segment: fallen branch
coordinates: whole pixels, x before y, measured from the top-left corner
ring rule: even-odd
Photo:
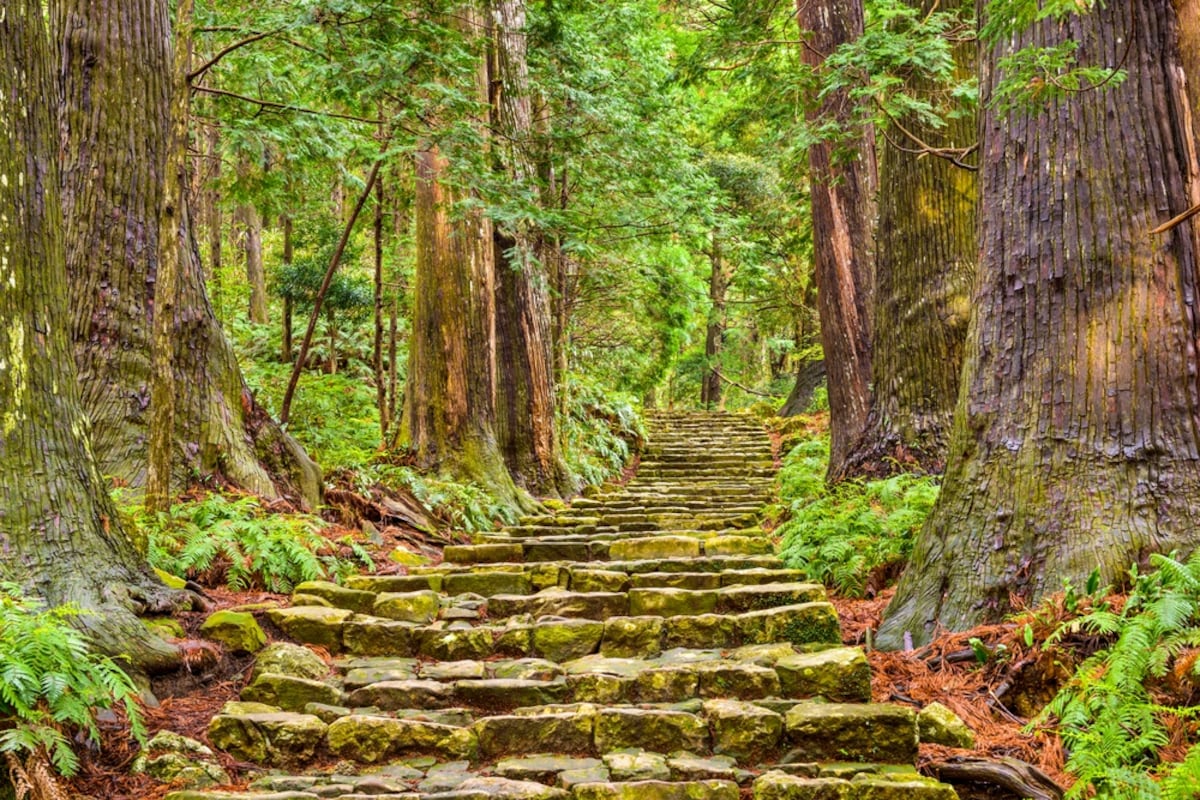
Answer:
[[[1197,204],[1165,223],[1152,230],[1150,235],[1158,235],[1169,231],[1178,226],[1192,217],[1200,213],[1200,204]]]
[[[1007,758],[997,760],[973,757],[956,757],[943,761],[929,763],[928,768],[938,780],[949,783],[981,783],[999,786],[1020,797],[1032,800],[1062,800],[1064,791],[1042,771],[1031,765],[1015,759]]]

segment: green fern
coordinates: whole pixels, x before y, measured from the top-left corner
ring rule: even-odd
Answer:
[[[268,513],[257,499],[249,496],[234,498],[215,493],[201,500],[177,504],[169,511],[151,517],[134,508],[128,512],[131,520],[148,542],[148,559],[152,565],[177,576],[195,579],[207,574],[221,573],[228,588],[241,591],[260,587],[275,592],[288,592],[299,582],[349,574],[360,566],[371,568],[373,563],[369,553],[359,545],[350,546],[352,559],[339,557],[339,545],[347,545],[349,540],[334,542],[325,536],[326,523],[312,515]]]
[[[1157,689],[1184,651],[1200,646],[1200,553],[1183,562],[1167,556],[1152,555],[1153,572],[1142,576],[1135,567],[1130,574],[1133,589],[1119,614],[1103,603],[1090,613],[1062,624],[1047,642],[1052,645],[1066,635],[1083,631],[1109,640],[1110,645],[1088,658],[1035,722],[1045,724],[1055,719],[1069,756],[1066,766],[1078,779],[1067,798],[1097,797],[1118,800],[1182,800],[1196,797],[1200,781],[1200,745],[1193,745],[1182,762],[1161,764],[1160,753],[1170,740],[1167,724],[1173,719],[1191,722],[1200,716],[1200,708],[1163,703]]]
[[[71,745],[73,735],[97,745],[100,738],[94,711],[124,706],[135,738],[144,742],[145,732],[136,700],[136,689],[127,674],[111,659],[91,652],[86,636],[70,624],[84,612],[70,605],[49,609],[39,601],[25,596],[15,584],[0,584],[0,752],[26,756],[44,754],[59,773],[70,778],[80,765]]]

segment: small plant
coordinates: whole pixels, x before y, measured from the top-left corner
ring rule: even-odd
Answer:
[[[278,514],[266,512],[256,498],[250,496],[234,497],[213,493],[200,500],[177,504],[170,511],[151,516],[132,509],[131,519],[148,543],[148,557],[152,565],[177,576],[214,582],[223,580],[231,589],[242,590],[259,587],[275,592],[288,592],[299,582],[353,573],[360,566],[371,567],[373,563],[365,549],[351,539],[331,540],[324,534],[328,525],[317,517],[303,514]],[[339,556],[342,546],[351,550],[352,560]]]
[[[54,797],[53,776],[46,771],[47,760],[59,774],[69,777],[77,773],[79,761],[71,746],[72,737],[98,745],[100,737],[94,714],[98,710],[124,706],[134,737],[141,741],[145,738],[133,682],[112,659],[91,652],[86,636],[70,624],[84,612],[72,606],[48,608],[41,601],[25,596],[17,585],[0,583],[0,752],[12,774],[17,796]]]
[[[452,529],[470,533],[493,530],[496,522],[513,523],[518,518],[516,509],[494,498],[478,486],[439,478],[406,466],[379,464],[368,469],[372,482],[377,482],[386,489],[406,489],[439,519]]]
[[[1200,554],[1195,554],[1186,562],[1158,554],[1150,557],[1155,570],[1143,576],[1135,567],[1130,572],[1132,591],[1119,611],[1109,602],[1086,603],[1086,613],[1062,624],[1046,643],[1051,646],[1066,636],[1085,632],[1107,644],[1081,663],[1071,680],[1036,720],[1043,725],[1054,719],[1069,755],[1066,766],[1078,779],[1067,798],[1097,797],[1118,800],[1182,800],[1196,797],[1200,781],[1200,745],[1195,744],[1194,731],[1200,711],[1188,698],[1173,702],[1171,684],[1193,687],[1200,678],[1198,651],[1200,644]],[[1183,758],[1173,762],[1163,759],[1164,748],[1192,741]],[[1097,590],[1098,573],[1088,583],[1088,596]]]
[[[579,376],[572,376],[565,389],[570,399],[569,411],[561,421],[563,446],[569,468],[587,484],[597,485],[620,474],[627,464],[635,446],[643,440],[645,434],[634,400],[630,397],[605,390]]]
[[[828,457],[828,439],[823,437],[801,442],[785,458],[779,476],[781,499],[791,517],[777,529],[782,538],[781,555],[793,568],[806,570],[812,579],[819,580],[849,596],[863,596],[872,573],[880,569],[897,568],[908,559],[914,538],[931,510],[939,492],[939,483],[936,477],[906,473],[876,481],[849,481],[827,489],[824,478]]]

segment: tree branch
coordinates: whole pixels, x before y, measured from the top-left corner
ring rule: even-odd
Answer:
[[[218,63],[222,59],[229,54],[245,46],[280,33],[283,29],[257,33],[239,41],[229,45],[218,52],[208,61],[188,74],[187,78],[190,83],[201,76]]]
[[[204,86],[194,86],[193,90],[216,96],[226,97],[258,105],[262,108],[280,111],[287,111],[346,120],[375,125],[383,125],[388,124],[386,120],[313,109],[250,97],[227,91]]]

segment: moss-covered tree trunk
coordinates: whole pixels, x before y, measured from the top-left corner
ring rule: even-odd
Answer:
[[[809,147],[809,160],[815,271],[831,420],[831,451],[828,477],[834,481],[844,474],[847,460],[865,428],[870,408],[871,362],[871,308],[873,284],[872,208],[877,176],[872,132],[849,133],[839,142],[820,142]],[[819,75],[825,55],[863,35],[863,0],[796,0],[797,17],[804,40],[803,58]],[[826,93],[809,111],[809,119],[838,122],[846,130],[852,130],[849,116],[852,103],[845,89]]]
[[[517,494],[497,440],[495,389],[496,379],[495,296],[496,288],[493,228],[479,208],[463,208],[461,201],[468,199],[449,175],[451,165],[436,145],[429,143],[416,154],[414,203],[416,264],[414,269],[412,327],[409,345],[408,373],[399,443],[412,451],[421,466],[440,469],[461,479],[470,479],[503,500],[515,502]],[[467,37],[480,35],[485,29],[482,15],[468,5],[456,8],[453,19]],[[481,58],[475,90],[482,101],[487,98],[487,71]]]
[[[151,380],[150,334],[158,256],[158,211],[162,198],[169,120],[171,42],[167,0],[131,0],[119,3],[98,3],[87,0],[54,0],[50,9],[60,61],[62,178],[73,331],[85,407],[93,423],[95,452],[102,471],[133,487],[145,486],[149,388]],[[176,430],[173,473],[178,483],[192,473],[215,473],[236,485],[272,497],[285,496],[315,504],[320,494],[320,472],[298,445],[276,425],[250,395],[230,345],[208,301],[197,247],[189,228],[185,234],[176,329]]]
[[[1198,231],[1194,220],[1158,237],[1148,231],[1199,200],[1194,142],[1190,140],[1175,13],[1170,0],[1134,0],[1109,4],[1062,23],[1046,22],[981,56],[982,144],[981,260],[962,387],[943,492],[919,539],[878,638],[882,645],[899,646],[907,631],[918,644],[940,627],[959,629],[1009,613],[1013,600],[1029,603],[1071,581],[1080,586],[1097,566],[1105,581],[1118,579],[1131,564],[1156,551],[1193,550],[1200,541],[1200,406],[1197,303]],[[1077,40],[1083,64],[1115,65],[1124,62],[1130,78],[1119,86],[1073,94],[1038,108],[1002,113],[989,105],[1000,76],[997,60],[1028,44],[1052,46]]]
[[[555,379],[551,310],[547,275],[539,257],[547,250],[543,235],[530,223],[495,224],[493,253],[496,260],[497,436],[509,470],[517,484],[537,495],[554,496],[571,493],[572,483],[560,451],[556,420]],[[497,170],[531,197],[538,197],[537,170],[533,157],[534,125],[528,74],[526,9],[524,0],[489,0],[488,9],[491,38],[488,80],[493,129],[497,134],[492,144]]]
[[[720,407],[722,401],[722,380],[720,359],[724,344],[726,324],[726,296],[731,277],[727,263],[722,254],[720,231],[714,231],[711,238],[709,295],[710,307],[706,326],[705,357],[706,366],[701,386],[701,403],[706,408]]]
[[[941,472],[944,467],[952,419],[958,392],[977,256],[977,173],[924,150],[926,145],[946,151],[965,151],[977,140],[976,117],[964,106],[939,129],[912,115],[889,127],[879,143],[879,189],[872,346],[872,404],[865,430],[846,460],[843,475],[884,476],[902,468]],[[975,69],[975,44],[958,45],[955,55],[961,79],[967,78]],[[908,89],[919,98],[938,104],[937,89],[918,79]],[[909,0],[909,4],[928,14],[934,0]]]
[[[169,609],[176,598],[155,579],[121,525],[89,446],[89,427],[81,402],[70,337],[62,213],[59,201],[57,128],[52,118],[53,68],[39,0],[11,0],[0,9],[0,316],[0,503],[0,580],[18,583],[54,604],[74,602],[91,613],[80,620],[106,652],[130,654],[137,666],[153,671],[177,665],[178,652],[147,632],[134,616],[137,611]]]

